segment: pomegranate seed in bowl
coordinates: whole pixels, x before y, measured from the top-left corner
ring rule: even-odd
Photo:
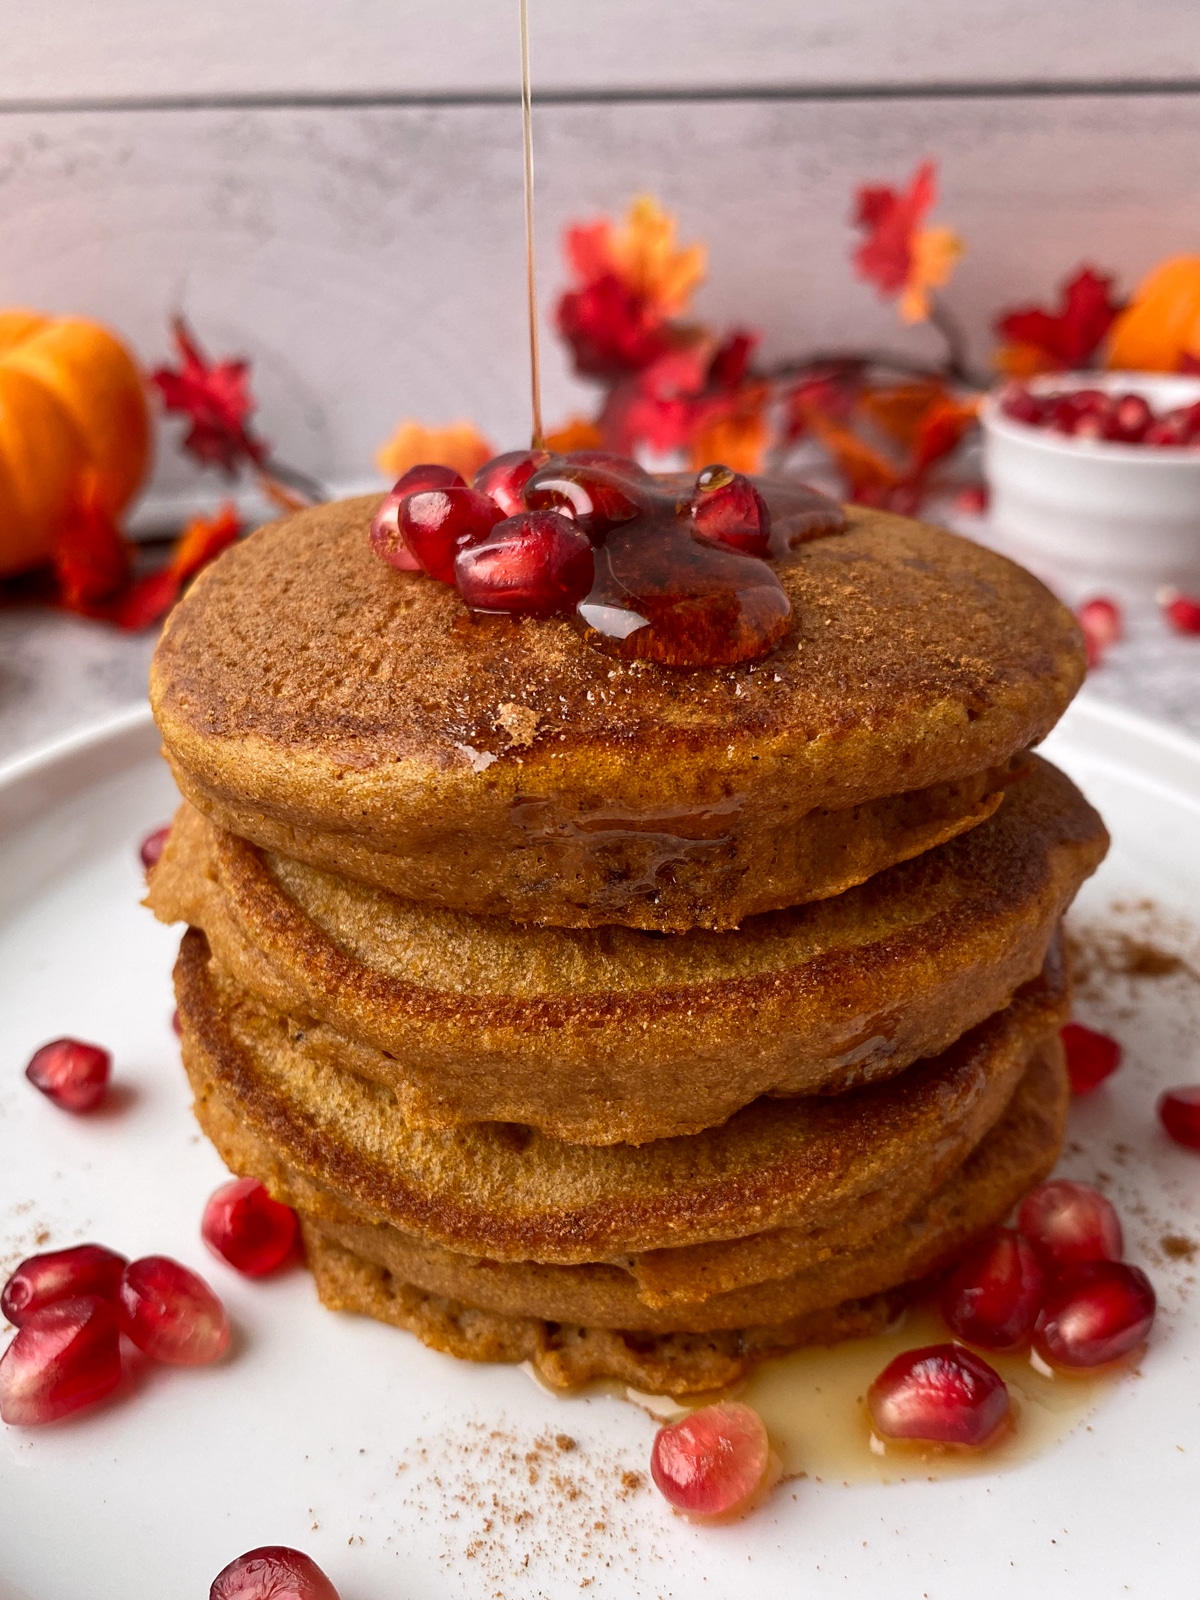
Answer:
[[[1046,1276],[1037,1252],[1030,1242],[1012,1229],[996,1228],[973,1248],[943,1285],[941,1300],[942,1315],[953,1333],[968,1342],[995,1350],[1018,1349],[1029,1342],[1042,1305]]]
[[[292,1254],[299,1225],[296,1214],[290,1207],[272,1199],[262,1183],[252,1178],[243,1178],[224,1185],[212,1194],[205,1208],[201,1226],[202,1237],[213,1252],[245,1276],[257,1277],[275,1270]]]
[[[164,1364],[187,1366],[208,1364],[218,1359],[229,1345],[230,1325],[220,1300],[199,1276],[171,1258],[150,1255],[133,1261],[125,1270],[119,1287],[118,1304],[121,1331],[148,1357]]]
[[[1112,1204],[1092,1186],[1067,1180],[1055,1180],[1037,1187],[1023,1201],[1018,1213],[1017,1225],[1020,1232],[1037,1246],[1059,1271],[1086,1262],[1108,1259],[1119,1260],[1123,1252],[1123,1234],[1120,1221]]]
[[[0,1291],[0,1311],[15,1327],[21,1327],[32,1316],[49,1304],[69,1298],[90,1295],[114,1302],[126,1263],[126,1258],[102,1246],[88,1243],[31,1257],[19,1264]]]
[[[765,558],[769,551],[771,520],[765,501],[748,478],[718,464],[707,467],[699,473],[691,505],[691,514],[694,534],[698,539],[747,555]]]
[[[876,1435],[886,1440],[978,1448],[994,1442],[1006,1427],[1010,1412],[1009,1394],[1001,1377],[987,1362],[967,1349],[952,1343],[910,1350],[895,1358],[871,1384],[867,1397],[868,1410]]]
[[[674,1508],[694,1517],[724,1516],[745,1507],[764,1484],[770,1461],[770,1448],[766,1428],[756,1411],[736,1401],[706,1406],[659,1430],[652,1445],[651,1474],[658,1489]]]
[[[35,1426],[55,1421],[102,1400],[115,1388],[121,1377],[120,1343],[116,1309],[109,1301],[90,1294],[57,1301],[29,1315],[0,1359],[0,1420],[12,1425]]]
[[[281,1546],[267,1546],[254,1549],[240,1556],[224,1568],[211,1585],[209,1600],[339,1600],[337,1591],[324,1573],[309,1556],[292,1548]]]
[[[139,855],[143,868],[148,871],[158,863],[170,832],[170,825],[164,825],[153,831],[144,838],[139,847]]]
[[[57,1105],[66,1110],[78,1113],[93,1110],[105,1096],[111,1070],[111,1055],[101,1047],[71,1038],[62,1038],[39,1047],[24,1070],[27,1079]]]
[[[1070,1370],[1082,1370],[1107,1365],[1138,1349],[1148,1337],[1156,1311],[1156,1296],[1148,1278],[1139,1268],[1114,1260],[1093,1260],[1071,1268],[1051,1284],[1035,1336],[1035,1346],[1042,1357],[1055,1366]]]
[[[1158,1115],[1163,1128],[1174,1141],[1188,1148],[1200,1150],[1200,1085],[1186,1085],[1168,1089],[1160,1096],[1157,1106]]]
[[[588,594],[594,579],[594,556],[590,541],[577,525],[556,511],[534,511],[515,516],[499,523],[484,542],[461,550],[455,564],[456,583],[463,600],[475,611],[525,614],[546,617],[567,612]]]
[[[1065,1053],[1072,1093],[1077,1095],[1090,1092],[1111,1075],[1120,1065],[1122,1058],[1121,1046],[1114,1038],[1076,1022],[1068,1022],[1060,1031]]]

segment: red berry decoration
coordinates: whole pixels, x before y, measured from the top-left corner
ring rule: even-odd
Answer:
[[[1060,1030],[1072,1092],[1077,1095],[1087,1093],[1094,1089],[1118,1068],[1122,1059],[1121,1045],[1110,1036],[1075,1022],[1069,1022]]]
[[[455,559],[459,551],[481,542],[503,518],[503,513],[490,498],[476,490],[464,487],[427,490],[407,496],[399,506],[399,530],[405,545],[425,572],[443,583],[455,582]]]
[[[1165,1131],[1174,1141],[1190,1149],[1200,1150],[1200,1085],[1187,1085],[1170,1088],[1160,1096],[1157,1105],[1158,1116]]]
[[[968,1254],[943,1286],[941,1301],[943,1317],[953,1333],[970,1343],[1000,1351],[1021,1348],[1029,1342],[1042,1305],[1046,1281],[1045,1271],[1034,1247],[1013,1229],[999,1228],[988,1235]]]
[[[1037,1187],[1023,1201],[1018,1213],[1017,1225],[1020,1232],[1040,1249],[1057,1270],[1097,1260],[1119,1260],[1123,1252],[1123,1234],[1119,1217],[1111,1203],[1092,1186],[1067,1180],[1055,1180]]]
[[[52,1422],[95,1403],[111,1393],[121,1378],[121,1367],[117,1313],[111,1301],[87,1294],[57,1301],[29,1315],[0,1359],[0,1420],[12,1425],[34,1426]]]
[[[272,1272],[290,1257],[295,1246],[298,1228],[297,1214],[289,1207],[271,1198],[263,1184],[254,1178],[243,1178],[224,1185],[212,1194],[205,1208],[201,1226],[202,1237],[213,1252],[245,1276],[256,1277]]]
[[[1173,630],[1179,633],[1192,636],[1200,635],[1200,599],[1171,590],[1166,590],[1159,596],[1164,616]]]
[[[302,1552],[283,1546],[266,1546],[249,1551],[227,1565],[211,1584],[209,1600],[339,1600],[338,1594],[331,1582],[311,1558]]]
[[[765,558],[769,550],[771,519],[766,503],[749,479],[718,463],[707,467],[698,475],[690,509],[695,536],[704,542],[718,545],[742,554]]]
[[[1084,635],[1088,665],[1094,667],[1100,664],[1111,645],[1121,638],[1123,630],[1123,622],[1121,610],[1115,602],[1105,597],[1097,597],[1085,603],[1078,612],[1077,618]]]
[[[78,1113],[93,1110],[104,1097],[111,1073],[111,1055],[101,1047],[65,1037],[48,1043],[37,1050],[26,1067],[25,1077],[60,1108]]]
[[[533,511],[508,518],[497,525],[483,543],[461,550],[455,564],[455,577],[461,597],[473,610],[524,614],[543,617],[568,612],[588,594],[594,579],[594,557],[590,540],[572,521],[554,511]]]
[[[736,1511],[750,1501],[763,1484],[769,1464],[770,1448],[765,1425],[755,1410],[735,1401],[705,1407],[658,1431],[651,1450],[651,1474],[658,1489],[675,1509],[697,1517],[715,1517]]]
[[[594,543],[610,529],[639,516],[644,508],[633,495],[634,482],[628,474],[622,475],[605,466],[571,462],[542,470],[529,480],[524,493],[525,503],[529,510],[555,510],[573,521]]]
[[[875,1434],[886,1440],[919,1442],[936,1445],[981,1448],[996,1440],[1009,1418],[1009,1395],[1002,1378],[984,1359],[957,1345],[945,1344],[910,1350],[895,1358],[871,1384],[866,1401]]]
[[[523,496],[526,485],[532,476],[556,459],[549,452],[544,450],[510,451],[490,460],[475,474],[474,487],[491,498],[506,517],[515,515],[526,508]]]
[[[139,848],[139,856],[144,869],[148,871],[156,865],[160,859],[170,832],[170,825],[165,825],[148,834],[142,841]]]
[[[0,1313],[16,1327],[21,1327],[32,1316],[51,1303],[88,1294],[114,1302],[126,1263],[125,1257],[96,1244],[81,1244],[67,1249],[35,1255],[20,1263],[5,1284],[0,1296]]]
[[[167,1364],[185,1366],[210,1364],[225,1352],[231,1333],[224,1307],[203,1279],[174,1260],[160,1256],[148,1256],[134,1261],[125,1269],[119,1289],[120,1330],[151,1359]]]
[[[1139,1348],[1148,1338],[1156,1310],[1156,1295],[1144,1271],[1119,1261],[1091,1261],[1071,1269],[1051,1284],[1035,1337],[1035,1346],[1044,1359],[1058,1367],[1079,1370],[1105,1366]]]

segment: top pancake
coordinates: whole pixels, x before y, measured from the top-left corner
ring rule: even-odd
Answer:
[[[366,497],[316,508],[260,530],[203,572],[171,617],[151,668],[151,700],[183,793],[224,827],[262,845],[427,902],[570,927],[614,923],[667,930],[734,926],[749,914],[831,894],[982,819],[988,774],[1048,733],[1082,680],[1085,659],[1074,619],[1032,576],[998,556],[942,530],[878,512],[851,508],[846,532],[809,542],[776,570],[794,607],[793,630],[769,656],[733,667],[689,670],[611,659],[566,619],[471,618],[453,588],[387,566],[371,553],[366,532],[376,500]],[[792,842],[801,821],[928,790],[942,830],[887,823],[872,854],[822,878]],[[944,786],[966,785],[965,797],[946,797]]]

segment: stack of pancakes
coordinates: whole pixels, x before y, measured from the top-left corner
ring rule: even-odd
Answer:
[[[188,923],[176,973],[183,1051],[201,1125],[234,1172],[254,1175],[299,1212],[321,1299],[406,1327],[435,1347],[477,1360],[528,1360],[556,1386],[607,1377],[678,1395],[726,1385],[762,1356],[871,1331],[1052,1168],[1061,1140],[1067,1089],[1058,1035],[1068,998],[1058,931],[1063,912],[1107,848],[1103,824],[1064,775],[1028,752],[1054,725],[1083,677],[1082,645],[1071,616],[1023,570],[946,532],[882,513],[852,510],[844,532],[811,542],[777,570],[794,608],[794,630],[769,656],[732,667],[685,670],[605,655],[567,619],[471,618],[453,588],[382,564],[367,543],[372,498],[316,508],[259,531],[203,573],[169,621],[151,673],[154,710],[184,801],[150,888],[158,917]]]

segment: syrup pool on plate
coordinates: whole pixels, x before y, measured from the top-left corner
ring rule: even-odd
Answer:
[[[1012,1400],[1013,1426],[995,1445],[976,1451],[937,1450],[910,1445],[887,1444],[872,1435],[864,1403],[868,1386],[894,1357],[919,1346],[944,1343],[950,1336],[934,1308],[918,1304],[882,1333],[828,1347],[809,1347],[763,1363],[730,1394],[759,1413],[782,1460],[783,1477],[838,1483],[885,1482],[917,1478],[938,1479],[998,1472],[1044,1453],[1086,1421],[1107,1389],[1118,1381],[1124,1368],[1078,1377],[1061,1375],[1037,1364],[1027,1351],[1008,1355],[986,1350],[983,1357],[1004,1379]],[[625,1397],[663,1421],[709,1402],[715,1397],[694,1397],[685,1409],[669,1397],[649,1396],[627,1389]]]

